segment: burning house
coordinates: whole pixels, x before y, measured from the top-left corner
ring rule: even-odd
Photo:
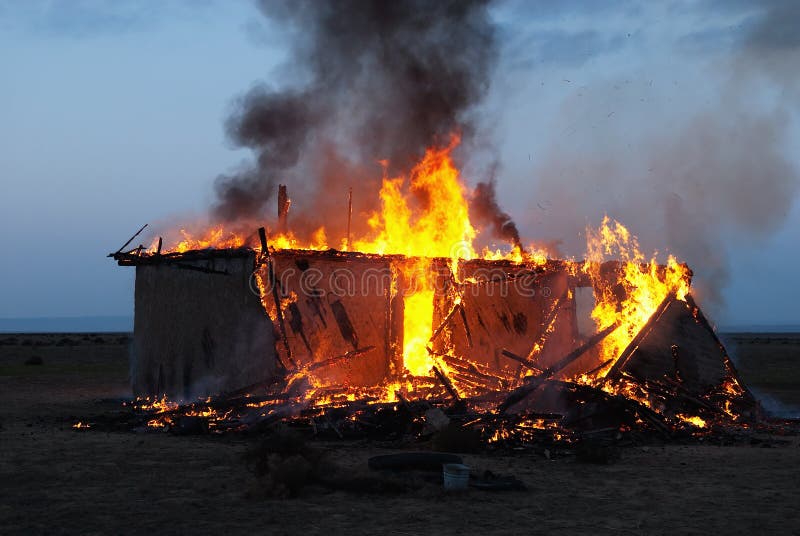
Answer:
[[[199,240],[185,233],[182,241],[164,249],[162,240],[112,254],[121,265],[136,266],[135,325],[131,378],[135,394],[155,409],[176,408],[178,401],[241,397],[249,416],[224,414],[225,421],[239,426],[284,414],[349,405],[449,401],[502,413],[559,415],[585,407],[587,393],[635,402],[637,410],[627,417],[636,423],[644,418],[638,411],[689,426],[704,427],[710,418],[737,421],[756,404],[739,381],[723,347],[690,294],[691,271],[671,257],[665,265],[646,261],[628,230],[607,218],[597,232],[590,231],[586,261],[550,259],[538,249],[515,246],[507,253],[463,247],[474,232],[469,220],[468,202],[446,149],[430,151],[411,179],[425,182],[427,173],[440,175],[428,195],[441,197],[413,218],[404,193],[388,178],[382,192],[383,212],[374,216],[373,240],[347,238],[359,251],[339,250],[318,243],[301,246],[286,225],[288,201],[284,187],[279,199],[277,234],[260,227],[248,237],[214,228]],[[452,256],[437,255],[455,241],[461,245]],[[400,241],[386,230],[393,226],[404,229]],[[208,408],[200,414],[215,419],[221,416]],[[616,251],[618,259],[604,260],[606,251]]]
[[[636,239],[623,225],[606,218],[597,230],[588,230],[585,260],[569,260],[540,245],[525,246],[513,221],[496,203],[493,175],[471,187],[461,176],[453,153],[462,144],[475,146],[472,107],[485,95],[495,54],[494,29],[484,0],[444,2],[352,2],[263,5],[279,21],[300,29],[291,48],[292,61],[303,71],[303,85],[275,89],[259,85],[243,96],[226,126],[233,144],[255,152],[254,164],[218,178],[211,225],[130,249],[127,244],[112,256],[122,265],[136,267],[135,328],[132,361],[132,386],[148,427],[178,426],[181,417],[201,418],[214,430],[246,429],[286,419],[306,419],[316,432],[324,420],[340,435],[345,425],[382,429],[386,420],[370,420],[376,413],[404,414],[412,427],[431,406],[451,408],[464,427],[478,427],[488,440],[523,438],[533,430],[586,431],[646,428],[660,431],[744,423],[757,404],[740,381],[719,340],[690,294],[691,270],[672,257],[661,263],[642,254]],[[299,206],[295,209],[279,179],[300,186]],[[277,189],[278,219],[264,217]],[[509,250],[476,245],[496,238]]]

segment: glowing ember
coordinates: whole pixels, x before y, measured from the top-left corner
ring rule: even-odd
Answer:
[[[706,428],[706,421],[698,416],[691,416],[680,414],[675,415],[682,421],[693,426],[697,428]]]

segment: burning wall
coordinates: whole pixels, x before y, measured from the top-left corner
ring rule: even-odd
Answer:
[[[257,252],[247,248],[182,252],[164,256],[120,258],[120,264],[137,264],[133,383],[135,395],[185,398],[241,388],[270,378],[281,368],[304,371],[318,386],[375,387],[408,375],[428,376],[435,354],[448,354],[508,376],[521,376],[520,364],[502,355],[502,349],[528,356],[532,343],[549,331],[549,345],[539,358],[544,367],[575,343],[577,330],[567,271],[561,263],[528,266],[501,261],[464,261],[457,267],[457,276],[469,281],[458,290],[447,259],[432,260],[423,271],[408,271],[420,259],[330,251],[280,250],[272,253],[270,261],[281,309],[278,315],[266,265],[257,266]],[[411,355],[409,319],[406,307],[420,297],[426,301],[420,355]],[[437,281],[432,290],[420,287],[419,276]]]
[[[135,395],[186,399],[246,388],[288,374],[305,382],[302,389],[378,390],[390,398],[394,390],[412,398],[441,388],[431,370],[436,366],[461,395],[470,396],[492,389],[509,390],[527,376],[549,370],[553,378],[570,379],[598,371],[604,367],[603,346],[595,344],[620,327],[614,325],[593,337],[579,334],[575,297],[577,288],[588,287],[599,296],[595,283],[618,281],[625,264],[610,262],[600,265],[593,281],[582,262],[550,261],[542,263],[476,260],[451,263],[449,259],[426,259],[329,251],[276,250],[266,260],[254,249],[237,248],[119,257],[120,264],[136,264],[136,307],[132,381]],[[722,383],[728,371],[724,351],[693,302],[668,297],[608,372],[656,379],[670,375],[696,392]]]

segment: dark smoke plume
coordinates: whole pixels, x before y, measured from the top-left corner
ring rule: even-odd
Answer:
[[[279,181],[288,185],[290,194],[297,196],[300,213],[292,215],[292,229],[323,224],[336,231],[347,186],[357,186],[353,212],[376,209],[382,172],[376,161],[387,160],[389,175],[407,172],[428,146],[447,143],[451,133],[458,133],[466,143],[474,133],[473,107],[486,95],[496,54],[495,30],[488,13],[486,0],[390,0],[284,1],[264,0],[259,4],[262,12],[291,36],[289,61],[299,82],[279,87],[258,86],[241,98],[226,127],[234,145],[253,149],[257,157],[251,168],[217,178],[215,216],[226,221],[262,217]],[[485,209],[498,211],[495,200]]]
[[[474,189],[469,208],[471,217],[475,219],[476,223],[490,226],[494,236],[510,243],[518,250],[522,250],[519,232],[516,225],[509,214],[503,211],[496,200],[495,181],[479,182]]]

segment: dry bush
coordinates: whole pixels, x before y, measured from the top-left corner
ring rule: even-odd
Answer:
[[[330,470],[325,460],[324,452],[307,445],[304,435],[287,428],[279,428],[244,456],[261,483],[261,491],[268,496],[277,497],[293,497],[298,495],[304,487],[321,479],[322,474]]]

